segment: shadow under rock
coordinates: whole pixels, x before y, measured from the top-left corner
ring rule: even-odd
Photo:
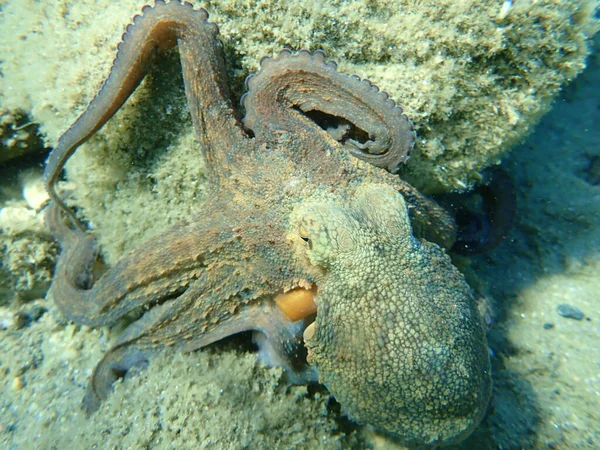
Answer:
[[[455,262],[465,273],[471,285],[489,302],[493,318],[488,340],[492,355],[493,377],[494,381],[493,396],[486,418],[470,438],[455,448],[466,449],[514,449],[533,448],[541,444],[537,429],[543,416],[532,385],[524,376],[505,367],[506,360],[522,351],[509,338],[509,312],[516,307],[520,293],[543,277],[564,272],[570,261],[583,261],[600,253],[600,244],[596,236],[600,225],[597,187],[594,175],[596,161],[600,161],[600,149],[597,145],[600,135],[600,97],[597,86],[600,82],[600,67],[598,53],[590,58],[588,69],[564,91],[556,101],[553,110],[543,118],[533,134],[522,144],[513,149],[501,166],[511,177],[516,189],[517,209],[513,227],[499,246],[485,254],[468,257],[454,256]]]

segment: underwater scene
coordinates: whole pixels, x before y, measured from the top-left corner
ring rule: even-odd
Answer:
[[[600,0],[353,0],[341,1],[213,0],[0,0],[0,449],[600,449]]]

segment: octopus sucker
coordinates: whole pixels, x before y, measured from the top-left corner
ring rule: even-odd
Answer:
[[[315,322],[311,322],[305,329],[303,333],[303,339],[306,341],[311,339],[315,336],[314,335],[316,328]]]

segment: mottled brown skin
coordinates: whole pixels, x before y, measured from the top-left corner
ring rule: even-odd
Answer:
[[[311,373],[295,367],[292,359],[298,348],[297,325],[289,322],[275,304],[274,297],[295,287],[318,286],[316,322],[304,333],[311,365],[351,417],[391,434],[407,445],[447,444],[465,438],[480,421],[490,396],[490,369],[484,332],[469,287],[441,248],[425,239],[449,246],[454,240],[452,221],[444,211],[391,173],[405,160],[414,140],[411,124],[396,105],[367,81],[340,74],[320,53],[282,51],[277,58],[263,61],[260,73],[250,79],[243,101],[247,113],[241,125],[229,99],[216,25],[207,22],[208,14],[187,4],[157,2],[154,7],[145,7],[126,32],[108,80],[85,112],[62,137],[49,158],[45,174],[46,185],[54,203],[47,215],[49,226],[63,247],[50,293],[64,315],[75,322],[95,326],[110,325],[131,311],[147,311],[129,326],[95,369],[84,404],[92,412],[110,392],[112,382],[134,365],[144,363],[150,350],[168,346],[180,351],[191,351],[232,334],[251,329],[261,332],[281,363],[301,377]],[[144,76],[145,63],[153,52],[178,44],[188,101],[206,162],[210,194],[199,218],[180,224],[138,247],[95,280],[92,271],[98,253],[93,237],[85,232],[56,192],[55,183],[72,152],[116,112]]]

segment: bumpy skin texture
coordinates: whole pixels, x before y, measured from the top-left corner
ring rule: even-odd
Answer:
[[[150,350],[166,346],[188,352],[240,331],[255,330],[262,332],[281,363],[301,377],[310,373],[293,364],[298,349],[297,324],[289,322],[275,304],[274,297],[296,287],[318,286],[316,333],[307,339],[309,361],[351,417],[391,434],[410,445],[449,443],[462,439],[479,423],[490,394],[490,373],[484,333],[467,284],[441,249],[424,238],[449,246],[454,240],[453,223],[445,211],[391,173],[405,160],[414,140],[411,124],[396,105],[367,81],[342,75],[321,53],[283,51],[277,58],[263,61],[260,73],[248,80],[243,127],[230,102],[216,25],[207,21],[208,14],[187,4],[158,2],[152,7],[145,7],[128,28],[108,79],[83,115],[64,133],[48,160],[44,179],[54,203],[47,215],[48,223],[62,248],[50,293],[64,315],[75,322],[94,326],[111,325],[128,313],[141,310],[144,314],[128,326],[95,370],[83,405],[91,413],[109,393],[113,382],[132,366],[145,363]],[[94,270],[98,252],[93,236],[85,231],[55,191],[55,183],[69,156],[116,112],[144,76],[145,65],[154,52],[179,45],[187,99],[206,163],[210,193],[198,219],[177,225],[136,248],[98,277]]]
[[[404,201],[393,189],[377,185],[366,185],[357,190],[354,198],[345,204],[326,201],[307,204],[296,212],[300,228],[312,241],[305,251],[311,263],[327,271],[328,281],[319,285],[318,314],[313,337],[306,340],[309,362],[317,367],[320,378],[355,419],[375,425],[382,429],[394,430],[407,445],[457,441],[478,424],[490,393],[489,378],[481,375],[490,371],[485,338],[470,290],[459,271],[451,265],[448,256],[437,246],[413,237]]]

